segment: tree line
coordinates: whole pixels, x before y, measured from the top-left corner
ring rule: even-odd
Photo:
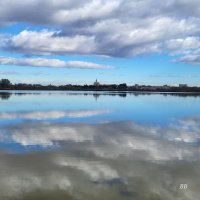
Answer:
[[[194,87],[184,86],[186,87],[174,86],[165,86],[167,85],[161,86],[140,85],[127,86],[127,84],[126,83],[118,84],[111,84],[91,85],[86,85],[88,84],[82,85],[75,85],[69,84],[57,86],[53,85],[30,84],[22,83],[12,84],[10,80],[6,79],[1,79],[0,82],[0,89],[3,90],[64,90],[85,91],[135,91],[156,92],[200,92],[200,87],[192,86]]]

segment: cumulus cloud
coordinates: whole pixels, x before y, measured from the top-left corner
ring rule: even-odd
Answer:
[[[177,57],[174,59],[172,59],[172,61],[177,62],[182,62],[182,63],[198,65],[200,64],[200,59],[199,55],[200,51],[200,38],[196,36],[194,37],[189,37],[173,39],[169,40],[166,42],[165,43],[166,48],[170,53],[172,55]]]
[[[199,37],[189,37],[185,38],[182,38],[174,39],[167,41],[167,45],[168,49],[170,49],[172,51],[184,50],[191,49],[195,49],[200,47],[200,44]]]
[[[94,63],[82,61],[65,61],[57,59],[36,58],[20,58],[4,57],[0,57],[0,65],[11,65],[22,66],[41,67],[60,68],[71,68],[90,69],[111,69],[112,67],[110,66],[102,65]]]
[[[174,59],[175,62],[180,62],[190,64],[199,65],[200,63],[200,55],[195,53],[196,54],[190,54],[184,55],[181,57],[177,59]]]
[[[132,1],[130,0],[114,0],[110,1],[100,0],[83,0],[76,2],[69,0],[50,1],[28,0],[22,2],[6,1],[4,0],[0,2],[0,17],[2,25],[8,24],[25,22],[30,24],[43,25],[54,29],[37,31],[25,30],[19,33],[0,40],[2,49],[15,52],[31,55],[44,55],[57,54],[61,55],[72,54],[86,54],[101,55],[119,57],[130,57],[150,53],[158,53],[163,52],[183,56],[191,49],[199,49],[199,39],[200,27],[199,2],[196,0],[189,1],[181,0],[172,0],[167,2],[163,0],[158,2],[151,0]]]
[[[1,18],[2,24],[20,22],[26,22],[34,24],[61,24],[70,23],[79,21],[81,17],[83,21],[91,18],[96,19],[102,18],[108,16],[112,12],[114,8],[118,7],[121,2],[117,0],[113,0],[108,2],[104,0],[96,0],[98,1],[90,0],[81,0],[77,2],[70,0],[60,0],[56,1],[52,0],[48,1],[48,0],[41,1],[37,0],[26,0],[22,2],[16,3],[12,1],[8,2],[4,0],[0,2],[1,11]]]
[[[6,49],[17,52],[21,52],[27,54],[47,55],[50,54],[65,54],[69,53],[86,54],[95,51],[95,45],[94,36],[91,36],[77,35],[69,37],[69,36],[64,37],[55,35],[59,33],[57,32],[44,30],[40,32],[30,31],[25,30],[20,33],[19,34],[12,37],[8,41],[5,47],[5,49]]]
[[[118,19],[109,19],[98,22],[93,26],[84,28],[84,30],[75,31],[74,35],[70,35],[60,32],[44,30],[39,32],[24,30],[17,35],[11,36],[9,40],[4,44],[3,48],[6,50],[33,55],[45,55],[58,54],[62,55],[71,53],[76,54],[90,54],[125,57],[135,56],[146,53],[155,53],[163,51],[163,39],[167,40],[178,36],[176,35],[182,34],[186,35],[191,32],[192,29],[194,31],[198,28],[191,22],[187,22],[184,20],[173,20],[168,17],[158,17],[147,21],[148,21],[148,24],[142,26],[133,24],[128,22],[122,22]],[[168,32],[169,26],[173,30]]]

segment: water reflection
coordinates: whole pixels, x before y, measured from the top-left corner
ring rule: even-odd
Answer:
[[[5,92],[0,92],[0,99],[3,100],[8,100],[12,94],[13,93]]]
[[[21,119],[38,120],[53,119],[57,119],[66,117],[73,118],[78,118],[89,117],[97,115],[106,114],[112,112],[108,110],[66,110],[68,111],[60,110],[51,110],[49,111],[43,111],[19,112],[1,112],[0,115],[0,119],[3,120],[8,120]]]
[[[154,97],[148,95],[136,96],[126,95],[124,99],[117,96],[103,95],[107,98],[100,98],[101,95],[95,93],[81,94],[51,93],[47,92],[42,94],[19,94],[14,95],[5,104],[0,110],[0,187],[0,200],[64,200],[68,199],[87,200],[117,199],[152,200],[191,200],[198,199],[200,195],[199,187],[200,183],[200,113],[198,99],[189,96],[183,101],[175,96],[166,98]],[[163,115],[159,115],[162,120],[157,117],[153,120],[157,123],[152,123],[151,119],[155,114],[158,103],[160,111]],[[139,114],[143,115],[140,120],[125,120],[127,116],[132,115],[139,119]],[[174,105],[173,109],[166,108],[170,114],[165,117],[166,105]],[[180,190],[180,184],[187,184],[188,189]],[[134,106],[139,107],[138,113],[130,109]],[[79,119],[85,119],[85,121],[76,121]],[[99,98],[97,102],[93,97]],[[138,104],[135,99],[140,99]],[[22,101],[22,106],[18,105]]]
[[[90,91],[83,91],[85,92],[79,91],[7,91],[0,91],[0,98],[3,100],[7,100],[13,95],[21,96],[28,95],[36,95],[49,94],[47,95],[55,94],[62,95],[64,94],[70,96],[93,96],[96,101],[98,100],[100,96],[116,96],[125,98],[127,95],[134,96],[153,95],[153,94],[156,95],[170,96],[185,97],[200,97],[200,93],[194,92],[177,92],[179,93],[173,92],[139,92],[135,91],[131,92],[127,92],[119,91],[121,92],[115,91],[96,91],[98,92]]]
[[[143,125],[132,122],[120,122],[96,124],[81,124],[36,122],[29,122],[6,126],[2,127],[0,137],[1,141],[5,143],[11,141],[19,144],[23,146],[40,145],[44,147],[53,146],[61,146],[65,143],[79,143],[78,145],[82,145],[81,143],[85,143],[95,146],[95,153],[99,155],[104,155],[104,150],[107,157],[112,158],[121,154],[127,154],[127,151],[142,151],[148,153],[148,158],[151,160],[168,160],[175,159],[196,158],[196,150],[199,150],[198,144],[200,137],[200,118],[191,118],[189,119],[182,119],[180,124],[176,123],[174,124],[170,124],[166,127],[152,126]],[[99,153],[96,148],[99,145],[101,151]],[[112,149],[112,152],[108,151]]]
[[[196,198],[200,195],[198,186],[200,182],[199,177],[200,173],[199,169],[200,165],[200,147],[195,143],[199,138],[199,119],[194,119],[184,119],[187,127],[189,122],[192,130],[183,128],[177,132],[173,125],[163,129],[159,127],[144,126],[131,122],[118,122],[92,125],[88,124],[57,124],[35,123],[26,123],[13,126],[4,127],[4,132],[1,136],[2,140],[16,142],[27,147],[31,145],[58,146],[57,150],[42,152],[35,152],[23,154],[7,153],[5,151],[0,153],[0,197],[8,199],[23,199],[40,194],[42,199],[43,194],[48,200],[48,193],[53,195],[59,199],[71,198],[74,199],[103,199],[124,199],[128,198],[141,199],[187,199],[192,200]],[[190,190],[181,191],[178,186],[182,183],[187,183]],[[190,139],[184,138],[187,133]],[[191,127],[191,120],[195,123]],[[177,137],[183,139],[177,141]],[[10,137],[4,138],[5,134]]]

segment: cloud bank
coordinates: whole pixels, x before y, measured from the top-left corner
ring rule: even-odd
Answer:
[[[112,67],[110,66],[102,65],[94,63],[81,61],[65,61],[57,59],[38,58],[20,58],[4,57],[0,57],[0,65],[11,65],[22,66],[41,67],[60,68],[70,68],[89,69],[112,69]]]
[[[0,16],[1,26],[4,26],[17,23],[25,23],[33,25],[41,25],[47,28],[43,30],[24,30],[16,34],[5,37],[1,36],[1,48],[8,51],[31,55],[59,55],[76,54],[103,55],[117,57],[131,57],[143,54],[156,53],[167,53],[171,55],[177,55],[180,57],[176,61],[199,64],[197,57],[200,47],[200,40],[199,36],[200,30],[200,13],[199,9],[200,5],[199,1],[195,0],[188,1],[182,0],[172,0],[167,2],[163,0],[156,2],[153,0],[142,0],[138,1],[124,0],[113,0],[109,1],[101,0],[83,0],[76,2],[69,0],[60,0],[56,1],[52,0],[47,1],[31,0],[27,0],[20,2],[0,0]]]

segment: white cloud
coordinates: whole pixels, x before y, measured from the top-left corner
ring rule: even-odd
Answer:
[[[120,1],[118,0],[107,1],[103,0],[93,0],[91,1],[85,1],[85,3],[84,5],[80,7],[78,6],[74,8],[70,9],[65,9],[59,10],[52,16],[52,20],[56,23],[61,24],[66,24],[75,23],[73,22],[95,19],[99,19],[109,17],[110,13],[111,13],[120,6]]]
[[[148,53],[166,52],[170,54],[178,54],[183,55],[191,49],[199,49],[199,46],[194,42],[198,40],[200,23],[199,1],[195,0],[188,1],[184,0],[175,0],[154,2],[154,0],[142,0],[138,1],[124,0],[113,0],[109,1],[103,0],[81,0],[77,2],[70,0],[49,1],[27,0],[20,2],[8,1],[2,0],[0,3],[0,17],[2,25],[14,23],[20,23],[25,22],[29,24],[43,25],[47,25],[52,28],[51,30],[35,31],[31,31],[25,30],[15,35],[9,37],[9,39],[0,39],[2,48],[5,50],[31,55],[52,55],[59,54],[63,55],[70,54],[89,54],[122,57],[130,57]],[[60,31],[51,31],[57,29]]]
[[[156,17],[148,19],[144,25],[127,22],[123,22],[118,19],[112,19],[100,21],[92,26],[80,27],[79,30],[75,30],[74,36],[62,34],[62,31],[57,32],[44,30],[39,32],[25,30],[9,39],[5,45],[4,49],[15,52],[34,55],[65,54],[73,53],[76,54],[92,54],[112,56],[134,56],[146,53],[155,53],[163,51],[163,40],[167,40],[176,37],[181,34],[186,36],[192,32],[195,32],[198,28],[196,23],[195,25],[191,19],[187,21],[183,19],[179,20],[166,17]]]
[[[51,31],[44,30],[40,32],[37,32],[25,30],[18,34],[10,38],[9,45],[7,48],[13,48],[9,50],[30,54],[48,55],[49,54],[60,54],[75,53],[86,54],[95,51],[95,45],[94,36],[91,36],[77,35],[69,37],[57,36],[59,32]]]
[[[167,41],[166,44],[167,48],[171,51],[169,52],[176,53],[183,53],[184,51],[200,48],[200,42],[199,37],[185,37],[187,38],[182,38],[174,39]]]
[[[200,65],[200,57],[199,52],[198,54],[199,50],[197,53],[198,53],[197,55],[195,51],[195,53],[188,54],[184,55],[177,59],[175,59],[172,61],[185,63],[189,64]]]
[[[90,62],[80,61],[66,61],[55,59],[37,58],[20,58],[4,57],[0,57],[0,65],[11,65],[22,66],[41,67],[60,68],[71,68],[90,69],[110,69],[113,67],[109,66],[103,65]]]

